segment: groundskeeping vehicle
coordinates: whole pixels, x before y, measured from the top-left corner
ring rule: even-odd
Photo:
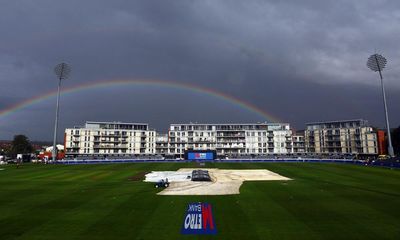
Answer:
[[[165,179],[162,179],[156,183],[155,184],[155,188],[167,188],[169,185],[168,179],[164,180]]]

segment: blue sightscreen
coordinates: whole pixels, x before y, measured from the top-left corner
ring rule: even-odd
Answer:
[[[214,155],[213,152],[189,152],[188,155],[188,160],[212,160],[214,159]]]

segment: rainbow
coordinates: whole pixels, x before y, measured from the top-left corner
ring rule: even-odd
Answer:
[[[192,84],[169,81],[153,80],[111,80],[103,81],[103,80],[86,83],[62,89],[61,94],[65,94],[78,92],[91,89],[102,88],[116,86],[139,86],[162,87],[189,91],[202,94],[203,95],[214,97],[221,100],[235,105],[241,108],[254,113],[260,116],[265,120],[271,122],[280,122],[278,118],[264,111],[258,107],[250,103],[238,98],[216,90]],[[0,117],[4,117],[20,110],[48,99],[57,95],[57,89],[25,100],[0,110]]]

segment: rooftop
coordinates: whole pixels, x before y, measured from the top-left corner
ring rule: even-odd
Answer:
[[[115,121],[109,122],[93,121],[86,121],[86,124],[113,124],[128,125],[148,125],[148,123],[133,123],[123,122]]]
[[[306,123],[306,125],[312,125],[325,124],[340,123],[357,122],[362,122],[366,123],[369,121],[362,119],[352,119],[348,120],[342,120],[328,121],[316,122]]]

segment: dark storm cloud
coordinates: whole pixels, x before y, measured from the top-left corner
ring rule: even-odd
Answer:
[[[56,84],[51,68],[60,61],[66,61],[73,66],[72,76],[63,86],[70,86],[102,79],[148,79],[171,80],[205,86],[246,100],[292,124],[297,128],[303,128],[305,122],[354,118],[366,118],[378,126],[383,126],[378,76],[365,67],[366,60],[375,49],[387,57],[389,62],[384,74],[388,90],[391,118],[394,125],[400,125],[400,115],[397,111],[400,87],[400,53],[398,48],[400,15],[399,1],[194,1],[3,1],[0,5],[0,77],[2,85],[0,89],[1,109],[9,105],[54,89]],[[205,122],[261,121],[260,116],[241,110],[235,115],[227,104],[217,102],[210,107],[201,103],[217,100],[200,96],[192,98],[179,91],[164,90],[149,98],[145,97],[152,94],[151,89],[144,89],[145,95],[127,93],[122,97],[123,88],[112,88],[108,90],[91,91],[65,98],[61,128],[78,125],[87,120],[116,120],[149,122],[152,126],[164,131],[170,122],[200,121]],[[10,138],[15,132],[25,132],[35,139],[50,139],[51,135],[54,102],[43,102],[0,119],[0,138]],[[28,116],[36,116],[30,121],[23,120]],[[111,100],[108,95],[117,96]]]

